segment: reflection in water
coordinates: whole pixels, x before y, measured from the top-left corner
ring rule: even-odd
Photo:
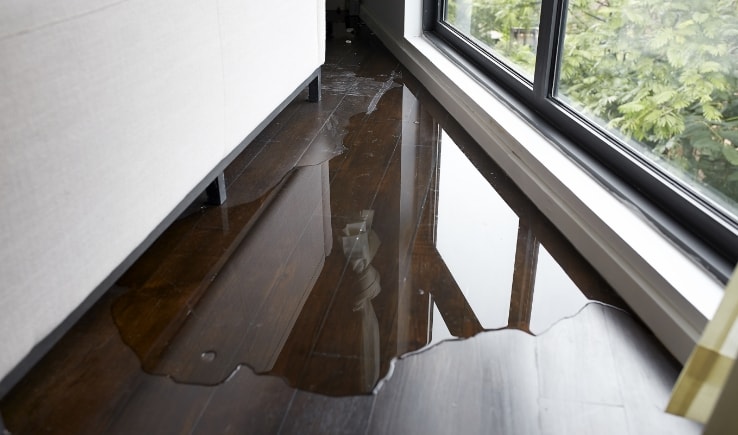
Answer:
[[[608,301],[606,285],[491,161],[449,122],[451,134],[442,131],[431,113],[434,104],[422,105],[407,86],[388,88],[371,113],[357,113],[344,124],[330,118],[310,149],[291,153],[300,156],[285,178],[261,189],[262,195],[247,204],[262,169],[246,169],[229,188],[233,192],[224,207],[207,209],[180,222],[118,284],[129,289],[116,301],[112,313],[126,343],[137,353],[146,371],[173,377],[176,381],[213,385],[224,381],[242,363],[259,372],[281,376],[297,388],[332,395],[368,394],[389,369],[393,358],[451,337],[469,337],[487,329],[514,328],[538,334],[563,317],[575,314],[590,299]],[[261,161],[280,160],[268,145],[260,151]],[[346,130],[346,138],[341,146],[329,139]],[[365,107],[367,97],[357,96],[356,107]]]
[[[218,246],[208,251],[196,249],[186,255],[180,253],[160,258],[150,277],[121,296],[113,305],[113,315],[124,339],[140,357],[144,370],[169,376],[180,382],[214,385],[223,382],[240,363],[246,362],[257,371],[264,372],[272,369],[325,263],[325,258],[331,251],[332,237],[325,233],[324,187],[328,182],[327,164],[302,168],[292,173],[280,186],[280,191],[267,201],[257,221],[246,225],[237,211],[231,214],[228,237],[220,237]],[[222,250],[222,256],[213,254]]]
[[[439,195],[436,247],[480,322],[485,329],[501,328],[507,326],[513,276],[517,233],[519,219],[490,184],[484,178],[458,147],[454,145],[446,132],[441,135]]]
[[[532,307],[532,313],[530,325],[530,331],[535,334],[543,332],[560,319],[574,315],[577,311],[589,301],[580,291],[572,291],[576,286],[545,248],[540,246],[536,274],[535,289]]]
[[[380,243],[378,237],[372,228],[374,210],[363,210],[359,221],[348,223],[344,228],[342,240],[344,254],[349,261],[351,269],[358,275],[358,285],[353,307],[353,311],[361,316],[361,353],[359,357],[361,361],[361,382],[362,391],[370,391],[379,379],[380,342],[378,321],[371,301],[378,295],[381,290],[379,273],[371,264]]]
[[[433,303],[433,307],[432,318],[434,321],[432,322],[431,339],[429,340],[429,344],[436,344],[440,342],[452,339],[457,338],[455,335],[450,332],[446,324],[443,320],[442,316],[438,308],[437,304]]]

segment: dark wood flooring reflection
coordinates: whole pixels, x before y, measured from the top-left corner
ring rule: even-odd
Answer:
[[[591,267],[400,64],[364,28],[359,34],[329,39],[321,103],[307,103],[304,94],[287,107],[226,171],[228,201],[217,208],[198,201],[171,227],[0,404],[4,421],[10,433],[90,433],[312,433],[445,434],[451,433],[560,434],[598,433],[698,433],[700,426],[662,412],[679,368]]]

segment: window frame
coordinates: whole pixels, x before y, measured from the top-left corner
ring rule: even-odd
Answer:
[[[437,38],[450,48],[446,55],[459,58],[460,63],[470,63],[478,80],[549,138],[565,153],[614,193],[633,205],[673,242],[722,282],[727,282],[738,259],[738,220],[725,211],[715,207],[692,190],[674,180],[666,171],[650,163],[636,152],[620,143],[604,130],[554,98],[568,6],[568,0],[542,0],[535,68],[532,83],[444,21],[442,14],[446,0],[424,0],[423,30],[430,37]]]

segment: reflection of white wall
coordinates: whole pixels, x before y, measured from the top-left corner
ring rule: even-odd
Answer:
[[[568,276],[551,255],[547,252],[543,246],[539,246],[532,310],[530,324],[530,331],[535,334],[539,334],[561,319],[575,315],[589,301],[581,292],[572,280]]]
[[[505,327],[508,321],[518,228],[518,217],[508,206],[447,135],[443,131],[441,142],[440,181],[436,247],[483,327],[487,329]]]
[[[431,336],[431,340],[429,344],[436,344],[442,341],[446,340],[450,340],[455,338],[455,336],[451,334],[436,304],[433,303],[432,317],[431,318],[432,323]]]
[[[401,156],[401,170],[399,194],[400,198],[399,223],[398,228],[413,228],[419,217],[416,207],[417,201],[416,194],[416,166],[419,129],[426,126],[420,126],[419,102],[408,88],[403,86],[402,91],[402,131],[400,148]],[[415,289],[404,280],[407,275],[411,257],[408,253],[412,249],[414,233],[408,231],[400,231],[398,239],[399,281],[397,286],[399,290],[397,308],[397,337],[411,337],[411,323],[414,315],[412,293]],[[407,353],[410,343],[405,340],[397,340],[397,354]]]
[[[158,2],[77,0],[66,2],[30,0],[23,2],[0,2],[0,141],[4,150],[0,155],[0,276],[4,277],[0,297],[0,377],[4,376],[43,338],[65,319],[153,230],[200,181],[324,61],[324,1],[287,0],[268,4],[273,21],[253,12],[253,3],[234,0],[162,0]],[[274,32],[274,21],[290,32]]]

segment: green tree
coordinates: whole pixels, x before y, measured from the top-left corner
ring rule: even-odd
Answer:
[[[738,33],[738,6],[736,0],[570,0],[558,84],[558,96],[589,117],[637,146],[654,159],[665,161],[697,182],[710,186],[738,205]],[[516,39],[513,29],[533,29],[539,21],[540,0],[474,0],[470,34],[490,47],[494,52],[511,61],[530,74],[534,67],[534,45]]]
[[[589,114],[606,122],[609,127],[629,138],[633,138],[654,154],[681,169],[697,181],[711,186],[738,204],[738,78],[736,74],[736,56],[738,52],[738,17],[735,0],[715,0],[699,2],[684,0],[663,1],[649,0],[573,0],[570,4],[559,87],[560,93]]]

